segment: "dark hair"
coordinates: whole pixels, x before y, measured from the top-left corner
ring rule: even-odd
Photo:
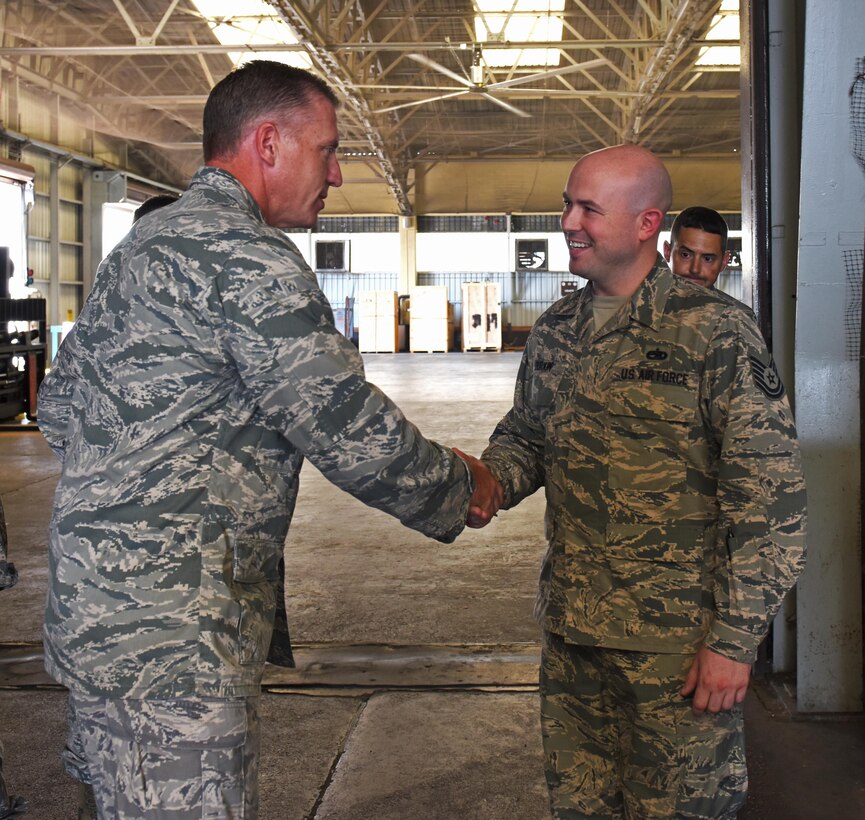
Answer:
[[[721,253],[726,252],[727,245],[728,229],[727,223],[717,211],[706,207],[694,206],[682,210],[674,220],[671,230],[671,242],[673,246],[677,242],[679,230],[690,228],[721,236]]]
[[[320,78],[303,69],[272,61],[255,59],[234,70],[213,87],[205,105],[203,117],[203,151],[205,163],[214,158],[230,156],[235,152],[247,126],[272,113],[284,116],[310,103],[316,93],[322,95],[336,107],[339,101],[332,89]]]
[[[146,200],[134,211],[133,218],[133,222],[137,222],[143,216],[166,205],[168,205],[178,200],[178,196],[170,194],[159,194],[151,197]]]

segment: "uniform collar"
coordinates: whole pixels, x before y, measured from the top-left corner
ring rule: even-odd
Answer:
[[[674,283],[674,276],[659,253],[656,258],[655,265],[646,278],[631,298],[630,318],[647,327],[658,330],[663,316],[670,291]]]
[[[674,277],[660,253],[656,257],[655,264],[631,298],[629,317],[648,327],[658,328],[670,290],[674,283]],[[559,301],[552,309],[555,315],[565,318],[578,316],[590,303],[593,293],[593,283],[589,282],[586,287]]]
[[[190,183],[190,189],[200,188],[215,191],[231,201],[235,206],[247,211],[257,220],[264,223],[264,217],[254,198],[238,179],[225,169],[209,166],[202,166],[196,171]]]

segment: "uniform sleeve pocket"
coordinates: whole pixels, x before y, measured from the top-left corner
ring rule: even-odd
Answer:
[[[726,538],[727,554],[727,571],[730,607],[731,614],[745,619],[763,621],[765,617],[765,599],[763,589],[765,580],[763,563],[756,549],[743,546],[732,529],[728,529]]]

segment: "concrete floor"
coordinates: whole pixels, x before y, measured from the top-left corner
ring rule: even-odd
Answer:
[[[268,669],[264,699],[261,820],[405,820],[463,820],[540,820],[548,816],[537,713],[538,629],[530,616],[543,545],[543,498],[538,494],[481,531],[467,531],[451,546],[431,542],[337,490],[307,464],[287,549],[288,609],[300,667],[292,671]],[[58,756],[63,744],[65,695],[41,671],[41,618],[47,578],[45,535],[58,465],[38,433],[0,433],[0,492],[6,511],[12,555],[22,577],[17,587],[0,595],[0,735],[6,747],[5,771],[13,792],[28,798],[34,819],[66,820],[75,816],[75,786],[62,772]],[[799,719],[787,692],[766,680],[754,686],[746,709],[751,783],[746,820],[825,818],[865,819],[865,722],[860,715],[818,720]],[[480,452],[493,425],[509,407],[519,353],[367,355],[368,377],[390,394],[427,435],[474,453]]]

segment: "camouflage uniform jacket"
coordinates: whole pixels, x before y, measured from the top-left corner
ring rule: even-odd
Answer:
[[[46,668],[58,681],[77,691],[111,697],[243,696],[257,693],[271,635],[283,547],[296,498],[302,460],[305,455],[337,486],[429,536],[451,542],[463,528],[472,483],[466,466],[450,450],[424,438],[383,393],[365,380],[361,356],[334,327],[332,313],[313,273],[284,232],[266,225],[254,200],[234,177],[220,169],[202,168],[181,200],[141,219],[100,266],[92,292],[39,392],[39,426],[63,464],[50,529],[50,585],[44,628]]]
[[[590,285],[554,304],[536,323],[530,335],[518,375],[513,408],[496,427],[483,458],[505,487],[505,507],[511,507],[543,485],[546,493],[548,549],[542,566],[536,616],[543,627],[572,643],[651,652],[692,652],[702,644],[728,657],[750,662],[771,618],[804,565],[805,492],[795,428],[784,391],[756,325],[736,301],[672,275],[659,255],[655,267],[631,299],[599,333],[593,329]]]

